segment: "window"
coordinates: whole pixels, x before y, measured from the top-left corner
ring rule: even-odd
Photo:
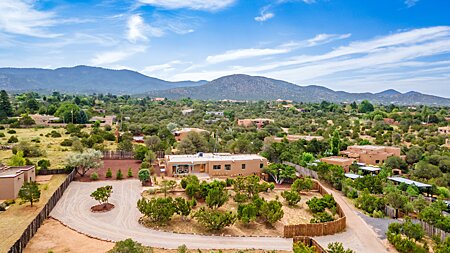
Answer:
[[[213,165],[213,170],[220,170],[221,169],[221,165]]]
[[[260,165],[261,170],[264,166],[264,164],[262,162]]]
[[[375,163],[378,164],[379,162],[379,160],[376,160]]]
[[[225,170],[231,170],[231,164],[225,164]]]
[[[242,164],[242,169],[246,169],[246,164]]]

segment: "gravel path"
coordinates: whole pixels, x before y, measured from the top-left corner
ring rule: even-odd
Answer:
[[[188,248],[211,249],[251,249],[274,250],[292,250],[292,239],[269,237],[233,237],[207,236],[184,234],[180,234],[158,231],[147,228],[138,223],[138,219],[142,216],[136,207],[136,203],[140,196],[140,192],[142,188],[138,180],[125,180],[123,181],[95,182],[88,183],[78,182],[72,182],[65,192],[63,196],[51,213],[52,217],[58,220],[67,226],[79,232],[95,238],[110,241],[118,241],[130,238],[148,246],[163,248],[175,249],[184,243]],[[92,213],[89,208],[98,203],[88,196],[97,188],[108,184],[113,186],[113,193],[109,202],[117,206],[108,213]]]
[[[381,240],[385,240],[386,238],[386,232],[388,231],[388,227],[390,223],[396,222],[400,222],[399,220],[388,218],[374,218],[366,215],[358,211],[357,214],[360,217],[370,226],[372,227],[372,228]]]
[[[377,234],[358,214],[358,211],[342,197],[341,193],[328,188],[327,189],[334,197],[336,201],[341,207],[346,215],[346,221],[347,227],[344,232],[333,235],[327,236],[315,237],[316,241],[324,247],[326,248],[329,243],[334,242],[341,242],[345,247],[353,250],[358,253],[373,253],[396,252],[387,246],[386,242],[381,241]]]

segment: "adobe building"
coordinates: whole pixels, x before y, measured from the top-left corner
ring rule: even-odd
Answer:
[[[447,127],[438,127],[438,132],[441,134],[450,135],[450,126],[445,126]]]
[[[277,142],[281,142],[285,139],[290,142],[295,141],[302,140],[311,141],[314,139],[320,141],[324,139],[324,137],[320,136],[315,136],[297,135],[288,135],[284,137],[274,137],[274,141]]]
[[[182,140],[187,137],[187,135],[191,132],[203,133],[204,132],[208,133],[208,131],[203,129],[197,128],[184,128],[182,129],[174,132],[174,134],[175,138],[178,142]]]
[[[269,124],[274,122],[274,120],[270,119],[258,118],[256,119],[238,119],[237,122],[238,126],[249,127],[255,125],[259,129]]]
[[[401,157],[401,149],[397,147],[385,146],[364,145],[360,146],[348,146],[346,151],[341,151],[340,154],[344,155],[349,158],[356,159],[360,163],[371,165],[375,165],[379,164],[384,163],[387,158],[391,156],[396,156]]]
[[[17,198],[19,191],[25,182],[30,182],[35,181],[35,166],[22,166],[20,167],[0,167],[0,200],[4,200],[13,199]]]
[[[339,166],[343,167],[343,168],[345,172],[349,172],[349,167],[355,162],[357,162],[357,160],[352,158],[337,156],[332,156],[328,157],[325,157],[320,159],[320,161],[325,163]]]
[[[233,154],[223,153],[219,154],[205,153],[201,153],[194,155],[166,155],[164,160],[165,170],[168,176],[180,176],[195,173],[202,173],[207,174],[210,176],[226,176],[230,177],[235,176],[256,175],[260,175],[263,169],[268,164],[267,159],[259,155],[253,154]]]

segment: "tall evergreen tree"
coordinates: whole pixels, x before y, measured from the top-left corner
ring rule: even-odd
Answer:
[[[13,116],[13,111],[11,103],[10,103],[8,95],[5,90],[1,90],[0,93],[0,120],[5,119],[9,116]]]

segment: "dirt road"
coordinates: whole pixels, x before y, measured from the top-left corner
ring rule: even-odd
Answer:
[[[176,249],[180,245],[184,244],[189,248],[212,249],[252,249],[275,250],[292,250],[292,239],[269,237],[233,237],[205,236],[164,232],[149,229],[139,224],[138,220],[141,215],[136,207],[136,203],[140,196],[141,187],[139,180],[125,180],[123,181],[95,182],[90,183],[76,182],[72,182],[56,206],[51,213],[52,217],[60,221],[67,226],[79,232],[95,238],[110,241],[119,241],[127,238],[131,238],[145,245],[162,248]],[[113,194],[109,201],[117,207],[107,213],[92,213],[89,208],[98,203],[88,196],[97,188],[108,184],[113,186]]]
[[[318,242],[325,247],[332,242],[342,242],[344,246],[353,250],[358,253],[372,253],[395,252],[397,251],[389,248],[381,241],[373,230],[361,217],[357,215],[357,212],[354,207],[347,203],[342,196],[341,193],[326,187],[325,187],[334,197],[336,201],[341,207],[346,216],[346,221],[347,227],[345,232],[329,236],[315,237]]]

